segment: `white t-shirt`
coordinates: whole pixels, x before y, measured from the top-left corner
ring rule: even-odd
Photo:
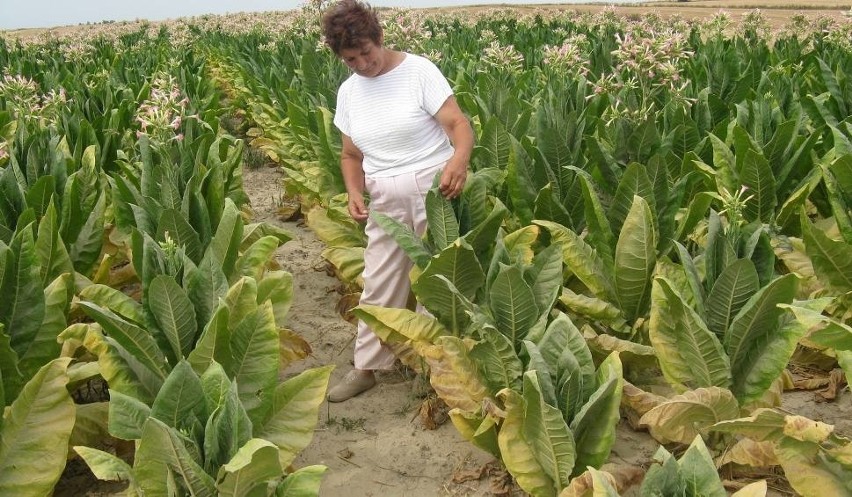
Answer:
[[[382,75],[370,78],[352,74],[339,88],[334,123],[341,132],[350,137],[364,156],[362,167],[366,176],[375,177],[387,177],[420,170],[443,163],[452,157],[454,150],[446,134],[434,116],[453,92],[446,79],[432,62],[423,57],[406,53],[404,59],[397,67]]]

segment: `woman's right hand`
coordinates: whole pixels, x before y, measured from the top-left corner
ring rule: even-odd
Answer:
[[[367,208],[362,194],[349,194],[348,209],[351,216],[356,222],[364,222],[368,219],[369,212]]]

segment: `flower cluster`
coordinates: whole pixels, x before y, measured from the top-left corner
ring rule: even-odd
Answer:
[[[739,26],[741,36],[747,39],[758,41],[765,41],[770,38],[771,30],[768,22],[758,8],[743,15],[742,21]]]
[[[44,125],[57,122],[64,108],[66,108],[69,102],[65,89],[51,90],[47,93],[41,94],[37,83],[32,79],[19,75],[14,75],[5,74],[0,81],[0,102],[3,102],[5,107],[15,118],[32,119],[38,120]]]
[[[413,11],[396,9],[388,15],[383,16],[383,26],[385,43],[391,48],[417,53],[423,53],[427,51],[426,43],[431,39],[432,35],[431,31],[427,28],[424,16]]]
[[[148,135],[158,143],[164,143],[173,140],[180,141],[184,138],[180,130],[183,118],[192,116],[185,116],[185,112],[188,102],[188,98],[184,96],[171,75],[158,74],[151,84],[150,96],[137,108],[136,119],[140,126],[137,136]]]
[[[545,45],[543,48],[543,63],[560,72],[576,75],[576,74],[587,75],[589,70],[589,43],[587,37],[583,34],[578,34],[566,38],[561,46],[553,46]]]
[[[513,45],[502,45],[496,41],[492,41],[483,51],[481,62],[483,67],[505,72],[509,74],[516,75],[520,73],[523,69],[524,57]]]

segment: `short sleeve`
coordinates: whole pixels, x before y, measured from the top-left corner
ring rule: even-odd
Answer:
[[[348,96],[349,92],[347,90],[348,86],[344,83],[340,87],[338,91],[336,107],[333,123],[340,131],[343,135],[351,136],[348,109]]]
[[[423,107],[429,114],[434,116],[440,109],[449,97],[454,94],[447,80],[434,63],[424,58],[421,73],[421,87],[423,98]]]

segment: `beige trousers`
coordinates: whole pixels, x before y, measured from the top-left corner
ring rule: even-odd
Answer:
[[[414,264],[392,237],[372,220],[368,219],[365,230],[368,240],[364,255],[365,268],[363,273],[364,287],[359,304],[377,305],[390,308],[406,308],[410,291],[409,273]],[[422,236],[427,227],[425,197],[433,182],[435,176],[444,166],[440,165],[422,170],[390,177],[365,178],[365,187],[370,196],[369,208],[371,212],[379,212],[400,221]],[[354,353],[354,367],[361,370],[386,370],[392,368],[395,360],[394,354],[370,329],[363,321],[359,321]]]

